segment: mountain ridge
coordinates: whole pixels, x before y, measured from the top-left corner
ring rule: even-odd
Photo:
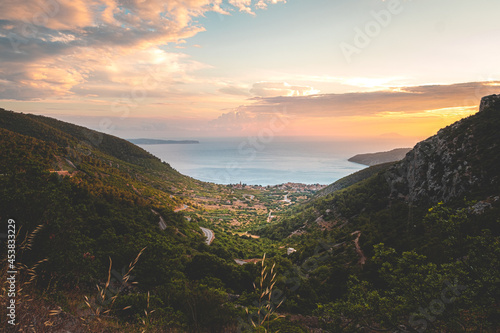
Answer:
[[[391,188],[391,197],[403,199],[410,202],[426,201],[434,203],[441,201],[449,201],[468,193],[472,193],[482,188],[499,188],[500,180],[496,171],[496,167],[500,162],[499,153],[500,135],[497,130],[500,126],[500,95],[492,95],[483,98],[477,113],[442,129],[435,135],[417,144],[406,156],[401,162],[393,166],[386,174],[386,178]]]
[[[348,159],[348,161],[368,166],[372,166],[385,163],[396,162],[404,158],[407,153],[412,150],[409,148],[397,148],[392,150],[384,152],[371,153],[361,154],[356,155]]]

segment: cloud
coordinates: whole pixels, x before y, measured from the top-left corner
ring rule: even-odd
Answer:
[[[137,78],[134,68],[158,69],[159,64],[167,67],[159,71],[175,75],[163,82],[171,84],[194,81],[186,74],[203,67],[182,54],[178,56],[164,51],[163,46],[172,43],[180,44],[205,29],[195,20],[210,11],[228,15],[228,11],[221,8],[222,0],[90,0],[1,0],[0,5],[0,52],[2,59],[0,66],[0,99],[31,99],[67,96],[99,86],[112,90],[116,88],[112,84],[122,84],[125,92]],[[248,13],[252,13],[250,0],[230,0],[231,6]],[[147,54],[156,52],[158,56],[148,58]],[[118,74],[117,69],[123,70],[125,74]]]
[[[448,85],[431,85],[408,87],[402,87],[383,91],[337,94],[324,94],[304,96],[253,97],[248,105],[243,105],[234,110],[224,114],[214,121],[214,124],[223,124],[227,126],[232,122],[237,126],[245,119],[263,119],[284,109],[287,115],[296,119],[313,118],[360,117],[370,117],[388,115],[403,115],[420,113],[443,108],[442,112],[446,112],[447,108],[455,112],[454,108],[462,108],[469,110],[471,106],[478,105],[480,98],[489,94],[498,93],[498,82],[472,82],[467,83]]]
[[[235,7],[241,12],[245,12],[252,15],[256,15],[252,9],[252,0],[229,0],[229,4]],[[271,4],[286,3],[286,0],[260,0],[254,5],[255,9],[265,10],[268,6],[268,4]]]
[[[218,91],[225,94],[239,96],[245,96],[250,97],[251,95],[248,89],[249,88],[239,86],[229,85],[228,86],[221,88]]]
[[[220,6],[223,0],[192,0],[188,1],[178,0],[163,1],[159,0],[150,0],[146,1],[136,0],[123,1],[117,0],[95,0],[91,1],[83,0],[3,0],[0,4],[0,19],[21,24],[27,33],[41,27],[55,30],[84,31],[90,27],[96,27],[103,29],[113,26],[118,27],[123,32],[147,29],[165,33],[169,30],[179,31],[190,25],[193,17],[198,17],[209,11],[221,11]]]
[[[227,130],[238,130],[250,125],[254,120],[252,116],[248,113],[244,111],[236,111],[223,114],[214,121],[212,123],[213,127],[222,129]]]
[[[0,19],[7,20],[14,22],[24,22],[23,26],[26,34],[33,33],[37,27],[42,27],[57,30],[69,30],[81,28],[91,25],[93,22],[93,16],[90,6],[90,2],[82,0],[4,0],[0,4]]]
[[[287,113],[285,108],[282,109],[274,108],[273,109],[257,113],[245,110],[238,110],[220,115],[221,116],[207,124],[205,131],[219,134],[236,133],[239,135],[261,131],[264,129],[279,129],[285,124],[289,123],[291,118]]]
[[[309,86],[297,86],[291,85],[285,82],[259,82],[255,83],[250,91],[253,95],[261,97],[289,96],[306,96],[316,94],[320,92]]]
[[[239,9],[239,11],[248,13],[249,14],[255,15],[251,7],[251,0],[229,0],[229,3]]]
[[[267,9],[269,3],[274,4],[281,3],[279,2],[286,3],[286,0],[260,0],[255,4],[256,8],[261,9]]]

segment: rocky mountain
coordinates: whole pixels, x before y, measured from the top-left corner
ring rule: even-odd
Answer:
[[[260,236],[283,241],[298,251],[291,256],[305,266],[314,268],[305,272],[311,284],[307,295],[330,295],[331,300],[318,304],[314,314],[318,316],[322,324],[321,328],[329,332],[424,332],[451,332],[480,331],[482,325],[497,333],[500,324],[500,310],[498,306],[500,274],[498,270],[500,254],[500,145],[500,95],[483,97],[479,112],[439,131],[436,135],[417,144],[403,160],[390,166],[351,176],[326,188],[327,192],[290,211],[278,222],[260,230]],[[449,290],[453,280],[456,298],[450,303],[444,296]],[[326,249],[313,265],[307,254],[321,252]],[[441,304],[438,312],[431,307]],[[431,310],[436,316],[428,316]]]
[[[464,199],[485,202],[500,195],[500,175],[498,168],[500,159],[500,95],[483,97],[478,113],[461,120],[441,130],[435,135],[419,143],[399,162],[374,166],[344,178],[330,185],[318,193],[315,198],[306,204],[298,207],[278,225],[263,229],[262,234],[277,239],[295,234],[297,230],[304,231],[319,226],[331,228],[339,225],[362,224],[377,219],[389,213],[392,219],[385,218],[384,228],[391,223],[396,228],[413,223],[415,213],[422,217],[429,208],[440,202],[450,203],[463,201]],[[397,206],[402,208],[396,212],[391,212]],[[387,233],[376,237],[387,237]]]
[[[478,113],[455,123],[441,130],[435,135],[417,144],[414,149],[410,151],[402,161],[389,169],[385,176],[390,187],[392,198],[401,198],[410,202],[423,202],[436,203],[440,201],[446,202],[456,198],[467,196],[472,197],[490,190],[499,190],[500,180],[498,169],[500,162],[500,95],[492,95],[483,98]]]
[[[359,154],[352,157],[348,159],[348,161],[369,166],[372,166],[385,163],[394,162],[402,160],[405,156],[412,148],[398,148],[393,150],[385,152],[381,152],[364,154]]]

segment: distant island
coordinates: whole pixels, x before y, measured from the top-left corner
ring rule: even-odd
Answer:
[[[195,140],[171,140],[151,139],[140,138],[138,139],[130,139],[126,140],[134,144],[151,145],[173,144],[199,144],[199,141]]]
[[[348,161],[369,166],[372,166],[384,163],[392,162],[401,161],[412,148],[399,148],[390,151],[384,152],[361,154],[356,155],[348,159]]]

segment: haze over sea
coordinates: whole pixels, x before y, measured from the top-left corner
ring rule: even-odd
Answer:
[[[273,185],[291,182],[310,184],[330,184],[343,177],[367,167],[346,160],[356,154],[389,150],[396,148],[413,146],[409,143],[401,143],[401,140],[339,141],[328,141],[316,139],[292,138],[280,138],[264,142],[256,138],[202,138],[199,144],[178,144],[144,145],[139,146],[168,163],[179,172],[199,180],[221,184],[229,184],[242,183],[252,185]]]

